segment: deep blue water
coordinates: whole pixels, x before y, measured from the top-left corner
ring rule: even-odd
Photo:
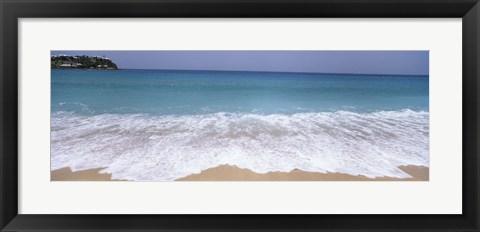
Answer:
[[[194,71],[130,70],[102,71],[78,70],[52,70],[51,82],[52,86],[52,112],[65,111],[80,114],[126,114],[137,113],[153,115],[166,115],[205,114],[221,112],[268,114],[290,114],[302,112],[326,112],[343,111],[362,112],[389,111],[407,109],[415,111],[428,111],[429,103],[429,76],[356,75],[346,74],[315,74],[293,73]]]

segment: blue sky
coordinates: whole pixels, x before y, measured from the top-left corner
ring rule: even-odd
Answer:
[[[335,73],[385,74],[414,75],[429,75],[429,51],[423,51],[235,51],[230,51],[51,51],[52,56],[61,54],[72,55],[106,56],[116,63],[120,69],[156,69],[179,70],[217,70],[240,71],[259,71],[292,72]]]

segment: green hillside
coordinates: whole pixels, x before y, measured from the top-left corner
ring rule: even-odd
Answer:
[[[54,69],[95,69],[110,70],[114,70],[118,69],[117,65],[110,60],[109,58],[96,56],[90,57],[92,56],[77,56],[59,55],[51,56],[51,68]]]

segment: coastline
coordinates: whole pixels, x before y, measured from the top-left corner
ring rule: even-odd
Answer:
[[[58,169],[54,170],[51,170],[50,182],[51,181],[125,181],[127,180],[112,179],[112,174],[106,173],[99,173],[100,171],[104,169],[105,168],[97,168],[82,170],[77,171],[73,172],[70,167],[66,167]]]
[[[263,174],[254,172],[248,169],[243,169],[235,166],[227,165],[221,165],[216,167],[207,169],[198,174],[192,174],[182,178],[177,179],[176,181],[429,181],[429,168],[422,166],[399,166],[400,169],[412,176],[412,178],[403,178],[385,177],[369,178],[361,175],[357,176],[341,173],[330,173],[308,172],[296,169],[289,172],[270,172]],[[112,174],[105,173],[101,174],[98,172],[105,168],[97,168],[77,171],[73,172],[69,167],[65,167],[51,171],[51,181],[127,181],[125,180],[112,179]]]
[[[411,178],[403,178],[385,177],[369,178],[361,175],[355,176],[342,173],[333,173],[329,172],[325,173],[315,172],[308,172],[297,169],[287,172],[270,172],[263,174],[254,172],[248,169],[243,169],[235,166],[227,165],[222,165],[205,170],[198,174],[194,174],[175,180],[178,181],[429,181],[429,168],[422,166],[399,166],[400,169],[413,177]]]

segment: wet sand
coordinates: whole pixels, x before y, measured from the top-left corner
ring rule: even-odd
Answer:
[[[263,174],[254,172],[248,169],[244,169],[229,165],[222,165],[205,170],[198,174],[194,174],[175,180],[178,181],[429,181],[429,168],[421,166],[399,166],[400,169],[412,176],[412,178],[398,178],[386,177],[370,178],[363,176],[356,176],[340,173],[328,173],[307,172],[296,169],[289,172],[271,172]],[[105,168],[90,169],[73,172],[67,167],[51,171],[51,181],[123,181],[112,179],[112,174],[101,174],[98,172]]]
[[[106,174],[108,173],[102,174],[98,172],[105,168],[98,168],[83,170],[72,172],[72,170],[68,167],[64,167],[66,168],[61,168],[56,170],[52,170],[51,173],[51,181],[123,181],[121,180],[112,179],[112,174]]]
[[[400,169],[412,176],[412,178],[399,178],[387,177],[369,178],[365,176],[356,176],[340,173],[328,173],[307,172],[296,169],[289,172],[270,172],[263,174],[254,172],[248,169],[244,169],[228,165],[221,165],[217,167],[205,170],[198,174],[193,174],[183,178],[178,179],[177,181],[429,181],[429,168],[421,166],[399,166]]]

